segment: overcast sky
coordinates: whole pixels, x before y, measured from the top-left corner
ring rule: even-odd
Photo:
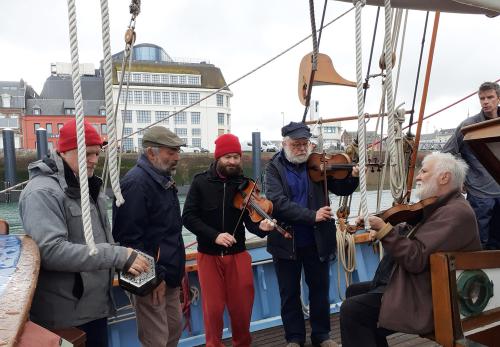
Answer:
[[[188,0],[176,1],[142,0],[142,11],[137,20],[137,43],[151,43],[162,46],[171,57],[205,59],[221,68],[227,83],[231,82],[298,41],[310,33],[309,9],[307,0]],[[500,17],[490,18],[480,15],[464,15],[443,13],[441,17],[426,110],[428,114],[447,105],[476,90],[482,81],[500,79]],[[45,79],[50,75],[50,62],[70,62],[66,0],[41,1],[35,0],[2,1],[0,15],[0,80],[26,80],[40,94]],[[298,68],[301,58],[313,49],[310,39],[261,70],[232,86],[232,131],[241,138],[250,139],[252,131],[261,131],[263,139],[279,139],[281,124],[301,120],[303,109],[297,95]],[[355,81],[354,10],[323,31],[320,51],[331,57],[338,72],[347,79]],[[405,102],[407,110],[411,105],[426,12],[410,11],[409,15],[399,87],[396,104]],[[97,67],[102,56],[101,28],[99,0],[81,0],[77,2],[80,63],[92,63]],[[357,114],[356,88],[333,86],[313,87],[312,98],[319,101],[320,116],[325,118]],[[437,129],[454,127],[469,114],[473,115],[480,111],[478,99],[474,97],[425,123],[422,130],[426,133]],[[110,0],[112,53],[123,50],[123,35],[129,22],[128,0]],[[363,76],[366,73],[376,8],[366,6],[363,13]],[[366,112],[376,113],[380,102],[380,79],[373,79],[367,97]],[[416,107],[418,113],[434,16],[431,12]],[[351,8],[352,4],[329,0],[325,23]],[[376,62],[382,50],[383,30],[383,14],[382,10],[375,51]],[[315,0],[316,18],[320,21],[323,1]],[[347,130],[356,130],[356,121],[341,123]],[[380,72],[376,63],[371,73]]]

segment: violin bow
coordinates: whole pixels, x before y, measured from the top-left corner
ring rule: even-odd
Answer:
[[[330,206],[330,203],[328,193],[327,181],[326,166],[326,153],[323,149],[322,155],[323,169],[323,178],[324,192],[325,206]]]

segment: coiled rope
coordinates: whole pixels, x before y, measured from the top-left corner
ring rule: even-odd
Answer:
[[[86,159],[86,151],[83,108],[79,67],[78,43],[77,32],[76,7],[75,0],[68,0],[68,11],[69,27],[70,45],[72,68],[72,83],[75,105],[77,132],[78,156],[79,177],[81,196],[82,221],[83,223],[85,240],[90,249],[89,254],[93,255],[97,254],[97,249],[95,244],[92,230],[90,210],[88,181]]]

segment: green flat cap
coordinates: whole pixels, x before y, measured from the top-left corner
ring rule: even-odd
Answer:
[[[162,126],[154,126],[149,128],[144,132],[142,144],[143,148],[152,147],[156,147],[160,146],[173,148],[187,145],[177,136],[177,135],[166,128]]]

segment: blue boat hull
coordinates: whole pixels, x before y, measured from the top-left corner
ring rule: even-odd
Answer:
[[[280,313],[280,302],[278,286],[271,255],[267,251],[261,242],[259,247],[248,249],[252,257],[255,292],[255,297],[252,314],[251,331],[256,331],[280,325],[282,324]],[[111,347],[133,347],[140,346],[136,331],[136,324],[134,312],[126,295],[120,288],[115,287],[115,297],[118,307],[118,316],[108,319],[108,333]],[[190,329],[184,329],[179,345],[183,347],[200,345],[205,343],[202,309],[202,298],[196,270],[188,273],[189,285],[191,289],[192,299],[190,307]],[[357,282],[371,280],[379,261],[379,256],[369,244],[356,244],[356,269],[352,275],[352,281]],[[338,264],[336,260],[330,263],[330,307],[331,313],[338,313],[346,287],[344,271],[340,268],[340,287],[338,283]],[[223,338],[231,337],[230,324],[228,315],[225,311]],[[303,283],[303,290],[304,306],[308,305],[308,296],[307,285]]]

